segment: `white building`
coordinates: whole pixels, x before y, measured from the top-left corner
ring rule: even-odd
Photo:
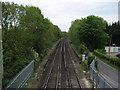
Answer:
[[[116,47],[110,46],[111,47],[107,46],[105,48],[106,52],[110,52],[108,51],[112,52],[116,52],[114,53],[120,52],[120,47]]]

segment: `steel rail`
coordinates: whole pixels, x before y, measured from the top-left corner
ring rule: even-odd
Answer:
[[[40,78],[41,76],[40,81],[42,81],[42,77],[46,72],[46,67],[48,70],[48,67],[46,66],[51,65],[52,61],[51,63],[50,59],[48,59],[44,65],[43,68],[42,72],[40,76]],[[53,54],[55,53],[60,43],[60,40],[57,45],[56,44],[55,48],[52,53],[52,54],[49,54],[51,55],[49,57],[52,56],[52,55]],[[43,86],[41,82],[40,87],[41,89]],[[43,83],[45,83],[44,81]]]
[[[42,87],[44,90],[47,88],[48,82],[49,82],[51,73],[52,73],[53,67],[57,53],[58,53],[59,48],[56,48],[58,50],[56,50],[54,58],[52,62],[50,70],[47,76],[49,77],[46,77],[45,81],[43,82],[45,82]],[[59,43],[58,47],[59,47],[60,43]]]
[[[69,53],[71,61],[75,75],[77,79],[77,81],[79,85],[80,89],[81,87],[80,80],[78,76],[77,71],[75,69],[74,62],[72,58],[71,57],[72,56],[70,52],[70,47],[68,44],[69,47],[67,47],[68,49],[68,53]],[[71,52],[72,52],[72,51],[71,50]]]
[[[64,48],[63,46],[64,50],[64,59],[66,71],[67,75],[66,75],[68,82],[68,87],[69,89],[72,88],[72,84],[69,71],[68,68],[66,60],[66,45],[64,41]]]
[[[59,57],[58,70],[57,77],[56,78],[56,82],[55,89],[57,90],[58,89],[60,85],[60,80],[61,74],[60,70],[61,72],[61,58],[60,58],[62,55],[61,56],[62,52],[62,43],[61,41],[60,53],[59,54],[60,56]]]
[[[51,87],[56,89],[56,90],[61,87],[66,88],[73,89],[74,85],[74,83],[72,81],[73,77],[75,79],[76,83],[80,89],[81,87],[80,80],[77,72],[75,68],[76,68],[75,65],[75,61],[71,58],[74,57],[75,59],[75,56],[73,52],[70,47],[69,43],[65,40],[67,39],[62,39],[56,46],[56,47],[53,52],[51,56],[51,59],[53,56],[53,60],[49,60],[45,63],[43,71],[44,72],[43,76],[46,76],[41,79],[45,81],[41,81],[44,83],[41,83],[41,88],[44,90],[46,90],[50,85],[50,88],[52,84],[53,87]],[[55,80],[54,84],[53,81],[53,80]],[[70,63],[70,67],[69,65]],[[72,76],[73,75],[75,76]],[[54,85],[56,86],[53,86]]]

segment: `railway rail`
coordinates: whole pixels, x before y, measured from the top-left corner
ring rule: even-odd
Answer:
[[[73,53],[72,49],[71,49],[69,44],[67,38],[65,38],[60,41],[59,42],[56,46],[53,52],[49,57],[49,58],[44,66],[41,77],[40,82],[40,88],[44,89],[45,90],[49,88],[55,88],[56,90],[60,88],[67,88],[72,90],[74,88],[78,88],[82,89],[80,84],[80,80],[75,67],[74,58],[72,58]]]

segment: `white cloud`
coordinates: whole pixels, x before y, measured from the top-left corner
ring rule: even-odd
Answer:
[[[62,30],[66,30],[67,32],[70,26],[71,22],[72,21],[76,19],[80,19],[82,17],[86,17],[86,16],[94,14],[94,15],[101,16],[105,19],[110,23],[110,22],[114,22],[117,21],[118,16],[117,15],[117,2],[120,0],[96,0],[98,1],[94,0],[85,0],[87,1],[83,0],[4,0],[5,1],[14,1],[15,3],[24,4],[38,6],[42,11],[43,15],[51,20],[54,24],[58,25],[61,29]],[[2,0],[0,0],[2,1],[4,1]]]

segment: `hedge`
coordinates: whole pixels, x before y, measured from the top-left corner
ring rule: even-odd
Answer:
[[[120,58],[116,57],[111,57],[104,54],[100,52],[99,52],[98,48],[97,50],[94,50],[94,54],[98,56],[100,58],[107,60],[112,64],[118,66],[120,66]]]

